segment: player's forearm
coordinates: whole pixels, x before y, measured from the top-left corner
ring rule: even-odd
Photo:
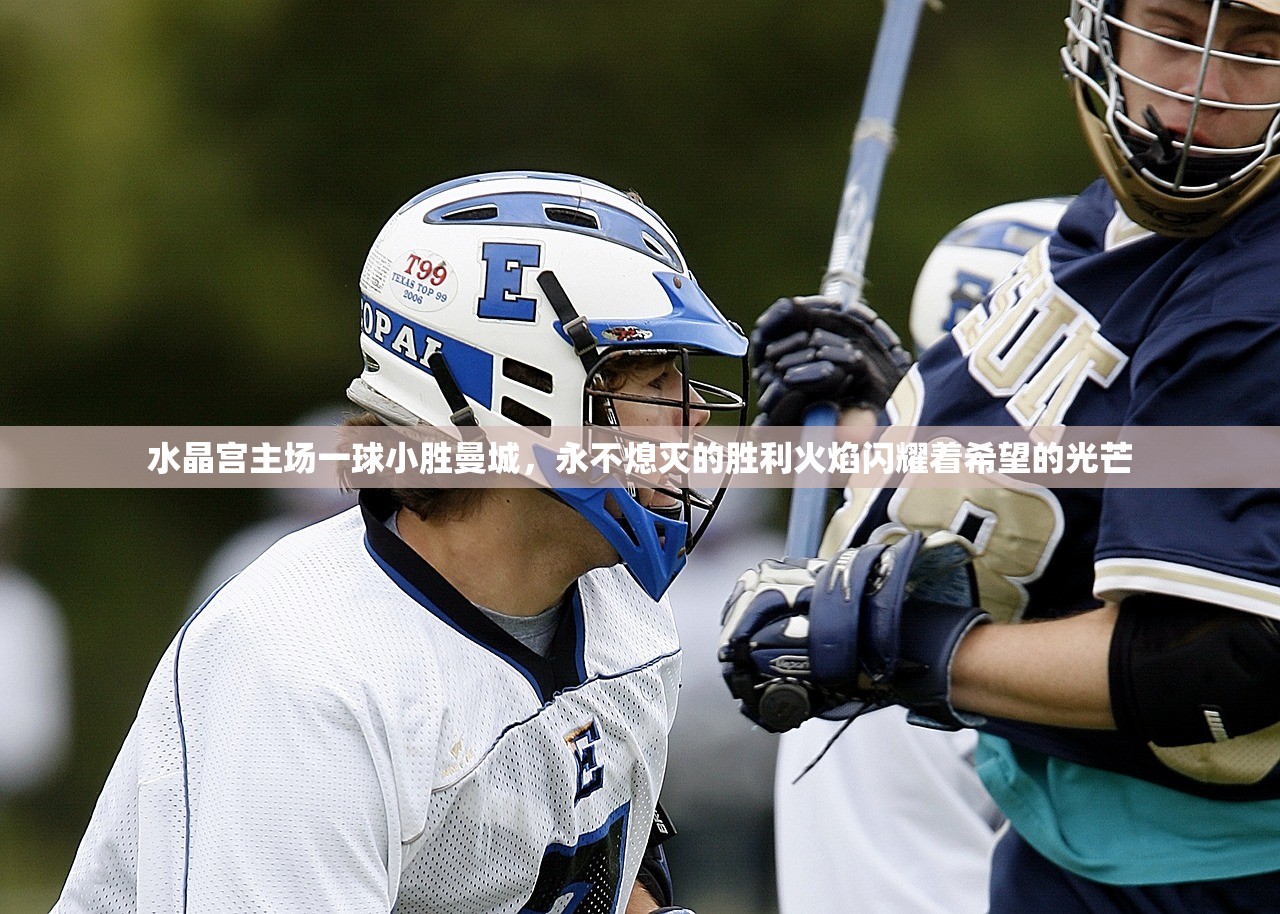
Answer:
[[[661,906],[658,902],[638,880],[634,885],[625,909],[625,914],[648,914]]]
[[[957,649],[951,671],[952,702],[956,708],[986,715],[1051,725],[1101,729],[1114,729],[1108,686],[1108,657],[1116,616],[1114,603],[1103,608],[1064,619],[1009,625],[983,625],[970,632]]]

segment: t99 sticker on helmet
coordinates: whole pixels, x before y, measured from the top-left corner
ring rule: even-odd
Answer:
[[[433,311],[444,307],[453,297],[456,291],[457,282],[452,269],[440,254],[421,251],[409,251],[401,256],[391,276],[392,282],[397,286],[396,297],[413,309],[421,311]]]

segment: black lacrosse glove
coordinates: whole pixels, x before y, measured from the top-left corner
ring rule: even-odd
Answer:
[[[840,409],[858,407],[880,410],[913,362],[894,331],[867,306],[857,303],[846,310],[836,301],[818,295],[779,299],[762,314],[752,331],[750,355],[760,395],[758,425],[801,425],[807,408],[826,402]]]
[[[952,534],[942,533],[926,538],[914,531],[892,545],[875,544],[844,550],[829,561],[811,560],[803,564],[769,561],[742,575],[726,606],[719,652],[723,676],[745,715],[772,733],[792,729],[812,716],[847,719],[874,705],[897,703],[910,709],[909,720],[917,725],[950,730],[983,724],[983,718],[956,710],[950,702],[950,664],[961,639],[975,626],[989,621],[989,615],[975,606],[977,596],[968,544]]]

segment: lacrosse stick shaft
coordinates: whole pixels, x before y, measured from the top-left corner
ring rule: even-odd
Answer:
[[[821,285],[822,294],[837,299],[846,307],[861,300],[867,253],[885,167],[893,145],[895,123],[918,26],[926,0],[887,0],[885,13],[881,23],[860,116],[854,131],[850,158],[826,274]],[[828,491],[825,479],[797,479],[790,506],[785,554],[790,557],[812,557],[817,553],[826,516]],[[826,405],[812,408],[805,415],[805,440],[831,440],[830,433],[817,431],[836,424],[836,410]]]

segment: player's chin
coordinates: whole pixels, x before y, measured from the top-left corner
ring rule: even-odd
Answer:
[[[664,492],[655,490],[648,504],[649,509],[664,513],[668,513],[679,510],[681,505],[678,499]]]
[[[661,489],[638,489],[636,498],[642,505],[652,511],[671,517],[677,517],[681,511],[682,505],[679,499],[673,495]]]
[[[661,490],[649,488],[640,487],[634,490],[633,498],[645,509],[673,521],[681,520],[684,510],[682,500]],[[664,525],[657,525],[655,529],[659,548],[665,550],[667,545],[667,533]],[[617,517],[621,512],[615,511],[616,505],[610,505],[610,511]]]
[[[635,487],[632,491],[632,496],[643,508],[672,519],[679,519],[683,513],[683,502],[675,495],[661,489],[646,487]],[[620,506],[611,498],[606,501],[607,510],[616,518],[621,518],[622,514]]]

